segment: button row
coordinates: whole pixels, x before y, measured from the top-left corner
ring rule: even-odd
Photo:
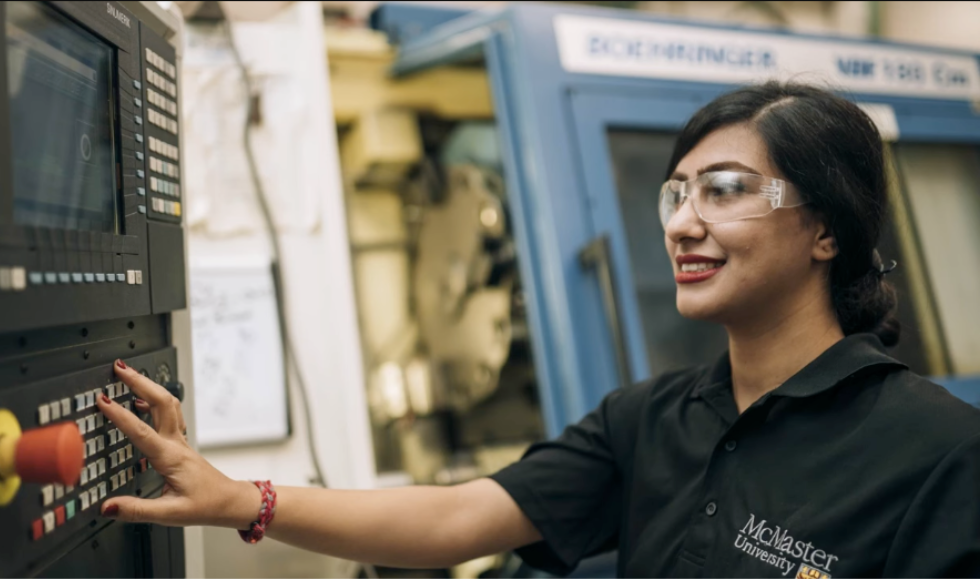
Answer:
[[[162,193],[176,197],[180,197],[180,188],[179,184],[165,180],[161,178],[151,177],[150,180],[150,191]]]
[[[32,272],[28,274],[28,278],[33,285],[68,283],[122,282],[130,284],[142,284],[142,270],[129,270],[125,273],[80,273]]]
[[[74,486],[64,486],[60,484],[50,484],[42,487],[41,491],[42,505],[46,507],[57,501],[62,499],[67,494],[74,492]]]
[[[178,217],[182,216],[182,206],[180,202],[166,200],[159,198],[152,198],[152,208],[158,213]]]
[[[126,274],[120,273],[105,273],[53,272],[29,272],[28,277],[31,284],[36,285],[46,284],[93,283],[101,283],[126,282]]]
[[[110,458],[110,467],[114,469],[129,460],[133,459],[133,446],[130,444],[125,447],[110,453],[109,460]]]
[[[172,78],[176,78],[176,72],[175,65],[165,59],[150,48],[146,48],[145,52],[146,54],[146,61],[164,72]]]
[[[106,386],[107,396],[112,399],[125,395],[129,394],[131,391],[129,387],[124,382],[118,381],[120,382],[111,383]]]
[[[178,131],[177,121],[168,117],[167,116],[152,109],[148,109],[147,116],[150,123],[159,127],[171,133],[176,135]]]
[[[64,417],[66,418],[72,413],[70,397],[44,404],[38,406],[38,424],[42,426],[50,422],[60,420]]]
[[[119,471],[119,472],[111,476],[110,480],[111,484],[110,491],[115,491],[126,484],[128,482],[133,480],[134,476],[134,472],[133,467],[128,467],[127,469]]]
[[[76,420],[76,424],[78,425],[80,434],[85,435],[94,431],[104,426],[105,424],[105,416],[101,413],[97,413]]]
[[[161,90],[172,98],[177,98],[176,85],[164,76],[157,73],[147,66],[146,73],[146,77],[150,85],[154,86]]]
[[[38,424],[42,426],[54,421],[57,421],[66,418],[72,414],[72,405],[70,396],[46,403],[41,404],[38,408]],[[76,407],[76,411],[83,410]]]
[[[174,160],[179,160],[179,148],[166,142],[151,136],[148,138],[149,148],[151,152],[160,154]]]
[[[137,463],[124,467],[120,466],[117,472],[111,474],[108,482],[104,481],[96,483],[96,479],[107,474],[106,461],[104,458],[90,464],[83,469],[81,485],[92,484],[90,489],[80,491],[77,499],[68,499],[63,505],[57,506],[43,513],[41,518],[33,521],[29,530],[31,538],[36,542],[84,511],[97,507],[100,501],[106,499],[110,492],[117,491],[128,483],[135,480],[135,474],[145,472],[151,468],[146,458],[141,458]],[[74,486],[48,485],[42,487],[42,507],[49,507],[76,491]],[[131,444],[126,447],[111,454],[118,464],[133,459],[133,449]]]
[[[86,510],[97,505],[100,500],[104,499],[108,494],[108,487],[106,482],[102,482],[88,490],[82,491],[79,497],[82,511]]]
[[[98,388],[79,394],[75,395],[75,407],[76,411],[82,411],[96,406],[96,400],[104,391]]]
[[[87,459],[87,458],[105,450],[105,436],[101,435],[96,437],[86,440],[83,449],[83,458]]]
[[[146,80],[152,85],[162,90],[171,97],[176,97],[176,85],[165,77],[157,73],[147,66],[146,71]]]
[[[93,432],[97,429],[101,428],[105,423],[104,415],[99,413],[91,415],[76,420],[80,434],[83,435]]]
[[[76,514],[76,507],[75,500],[69,500],[65,505],[59,506],[52,510],[46,512],[39,518],[32,523],[31,530],[31,536],[34,541],[41,539],[45,535],[53,532],[55,528],[63,525],[74,518]]]
[[[0,291],[22,291],[26,289],[27,281],[26,270],[22,267],[8,267],[0,266]]]
[[[176,116],[177,114],[177,107],[175,101],[172,100],[148,87],[147,90],[147,101],[152,104],[162,109],[169,114]]]
[[[153,156],[150,156],[150,169],[154,171],[175,179],[179,178],[179,169],[177,165],[163,160]]]
[[[109,439],[109,445],[112,446],[122,442],[128,438],[120,429],[114,428],[109,430],[107,434]]]
[[[79,485],[85,485],[97,479],[106,473],[106,458],[101,458],[84,466],[81,472],[80,477]]]

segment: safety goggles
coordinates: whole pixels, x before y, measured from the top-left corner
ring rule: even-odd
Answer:
[[[695,212],[705,223],[721,223],[762,217],[780,208],[796,207],[805,204],[796,189],[783,180],[759,175],[729,171],[705,172],[690,181],[668,180],[661,189],[659,209],[662,224],[665,228],[687,199],[691,199]]]

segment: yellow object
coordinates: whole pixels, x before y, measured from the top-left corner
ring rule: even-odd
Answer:
[[[21,483],[20,477],[16,475],[15,462],[16,445],[22,433],[19,423],[15,415],[7,409],[0,409],[0,506],[4,506],[10,503],[16,495]]]
[[[392,78],[389,73],[395,54],[384,33],[369,30],[329,28],[326,34],[333,112],[337,124],[343,126],[353,123],[365,113],[386,108],[398,108],[427,112],[443,119],[493,119],[492,95],[485,67],[449,65],[399,78]]]
[[[341,141],[340,152],[345,177],[358,184],[367,183],[383,185],[403,182],[410,169],[420,161],[423,155],[422,141],[415,112],[403,109],[382,109],[363,113],[357,120],[350,131]]]

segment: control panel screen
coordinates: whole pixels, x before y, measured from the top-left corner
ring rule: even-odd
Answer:
[[[12,151],[14,222],[23,225],[118,233],[111,101],[113,49],[71,21],[38,2],[6,2],[5,24],[11,137],[16,146]]]

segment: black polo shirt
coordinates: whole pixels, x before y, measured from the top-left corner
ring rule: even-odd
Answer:
[[[568,574],[583,557],[611,548],[619,548],[618,574],[627,577],[893,577],[980,576],[980,412],[886,355],[876,336],[865,334],[847,337],[739,415],[732,395],[728,354],[712,366],[668,374],[654,381],[612,392],[597,409],[553,441],[534,445],[521,461],[492,476],[508,491],[545,539],[517,551],[529,565],[560,575]]]

